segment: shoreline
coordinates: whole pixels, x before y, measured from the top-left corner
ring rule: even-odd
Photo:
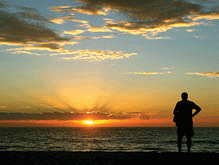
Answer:
[[[193,163],[201,163],[205,162],[207,163],[214,162],[218,161],[219,153],[193,153],[189,154],[185,152],[186,153],[168,152],[160,152],[162,153],[154,152],[78,152],[56,151],[0,151],[0,158],[1,164],[6,164],[10,163],[15,164],[22,164],[26,163],[37,164],[66,164],[85,165],[89,164],[90,165],[118,165],[125,164],[123,165],[132,164],[145,164],[151,162],[156,163],[162,163],[166,162],[169,163],[173,162],[174,164],[184,162]]]

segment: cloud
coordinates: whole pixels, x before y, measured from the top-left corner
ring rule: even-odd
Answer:
[[[36,53],[28,51],[16,51],[12,53],[15,54],[22,54],[33,55],[40,56],[40,53]]]
[[[71,38],[74,40],[88,40],[93,39],[91,40],[100,39],[110,39],[115,38],[115,36],[113,33],[112,35],[108,35],[96,36],[77,36],[75,35]],[[74,34],[73,32],[72,36]]]
[[[81,34],[85,32],[84,30],[74,30],[70,31],[64,31],[64,34],[68,34],[75,35]]]
[[[0,121],[3,120],[59,120],[64,121],[83,120],[88,120],[86,119],[93,120],[106,120],[117,119],[122,120],[134,118],[138,118],[142,120],[148,120],[152,115],[141,112],[131,113],[119,115],[113,114],[104,113],[100,112],[84,112],[80,113],[76,112],[54,112],[34,113],[24,113],[14,112],[8,113],[4,112],[0,112]]]
[[[104,35],[99,38],[104,38],[108,39],[113,38],[116,36],[114,35]]]
[[[125,53],[122,51],[102,50],[79,50],[75,51],[68,51],[62,54],[72,54],[70,55],[76,54],[75,56],[71,57],[64,57],[61,59],[68,60],[86,60],[101,61],[110,59],[111,60],[116,60],[126,58],[128,58],[134,55],[137,55],[137,53]]]
[[[151,116],[155,115],[152,113],[138,112],[128,112],[127,115],[131,117],[129,118],[138,118],[142,120],[147,120],[151,118]]]
[[[95,5],[91,3],[88,3],[80,7],[74,8],[76,7],[66,6],[59,6],[51,7],[49,8],[53,11],[60,12],[74,12],[90,15],[106,15],[107,9],[102,9],[102,7],[98,5]]]
[[[106,27],[122,32],[129,34],[137,35],[141,35],[148,39],[166,39],[169,37],[153,37],[156,35],[161,32],[165,32],[170,29],[178,27],[190,27],[199,25],[202,23],[194,22],[175,22],[166,24],[166,23],[161,24],[156,26],[152,26],[147,23],[138,22],[120,21],[115,20],[111,19],[105,19],[106,21]]]
[[[174,68],[167,66],[162,68],[160,69],[162,70],[172,70]]]
[[[186,31],[191,33],[192,32],[198,31],[195,29],[187,29]]]
[[[22,50],[24,53],[25,54],[29,54],[24,52],[27,51],[28,51],[30,55],[31,53],[35,54],[34,53],[29,51],[45,51],[54,52],[58,52],[62,53],[63,52],[67,52],[68,50],[62,48],[62,46],[67,45],[75,45],[78,43],[74,41],[66,41],[58,42],[50,41],[48,42],[40,42],[37,44],[30,44],[26,46],[23,46],[18,48],[14,48],[6,49],[6,51],[11,51],[13,54],[14,50],[16,52],[20,51],[20,54]]]
[[[60,18],[54,18],[49,20],[52,21],[50,22],[57,24],[61,24],[65,23],[64,19]]]
[[[49,7],[50,10],[57,12],[71,12],[71,7],[69,6],[56,6],[54,7]]]
[[[197,35],[196,35],[194,36],[193,37],[193,38],[198,39],[201,37]]]
[[[191,16],[187,18],[194,20],[192,21],[197,21],[202,19],[209,20],[218,20],[219,18],[219,12],[214,12],[216,13],[213,12],[209,12],[211,13],[197,15]]]
[[[106,15],[108,10],[106,8],[106,11],[103,7],[102,9],[102,6],[91,3],[85,3],[83,6],[75,8],[71,8],[72,11],[84,14],[91,15]]]
[[[202,76],[206,76],[210,78],[212,78],[219,77],[219,72],[207,72],[203,73],[199,72],[190,72],[186,74],[195,75]]]
[[[89,36],[74,36],[73,39],[76,40],[84,40],[93,39]]]
[[[72,14],[68,16],[61,16],[60,19],[63,19],[64,22],[65,20],[68,21],[75,22],[83,24],[88,24],[88,21],[84,20],[75,19],[75,18],[74,14],[70,13]]]
[[[138,0],[126,0],[128,1],[120,0],[77,0],[82,3],[82,6],[74,8],[68,7],[68,11],[66,8],[58,9],[63,11],[64,10],[70,12],[76,12],[91,15],[107,15],[110,10],[114,12],[121,12],[126,19],[126,21],[119,20],[113,19],[106,19],[105,28],[115,30],[126,33],[136,35],[141,35],[149,39],[167,39],[167,37],[153,37],[161,32],[165,32],[168,30],[173,28],[197,26],[202,24],[202,22],[197,22],[204,19],[207,20],[215,20],[219,19],[219,12],[214,8],[205,7],[206,2],[199,3],[195,3],[191,1],[177,0],[169,0],[165,1],[161,0],[144,0],[146,1]]]
[[[130,72],[124,74],[133,75],[161,75],[168,74],[172,74],[172,70],[174,69],[168,66],[164,67],[162,67],[161,70],[163,71],[159,72]]]
[[[91,26],[87,31],[92,32],[112,32],[109,28],[103,27],[95,27]]]
[[[81,120],[88,119],[99,120],[108,119],[107,114],[99,113],[77,113],[63,112],[65,113],[59,112],[55,112],[51,113],[46,112],[42,113],[21,113],[17,112],[19,113],[0,113],[0,119],[3,120],[62,120],[66,121],[71,120]]]
[[[115,38],[115,35],[103,35],[101,36],[74,36],[73,39],[76,40],[82,40],[95,39],[110,39]]]
[[[79,23],[84,24],[88,24],[88,22],[89,21],[76,19],[72,16],[65,16],[61,17],[65,20],[66,20]]]
[[[51,19],[49,19],[38,14],[36,10],[31,8],[27,8],[14,6],[13,7],[17,9],[14,11],[20,11],[18,12],[8,12],[7,9],[12,6],[6,5],[4,6],[0,6],[0,44],[15,45],[23,45],[31,47],[31,46],[36,48],[39,47],[45,47],[48,49],[59,49],[61,44],[70,40],[69,38],[64,38],[57,34],[46,26],[47,24],[51,23]],[[52,21],[57,23],[57,19],[52,19],[54,20]]]
[[[203,6],[209,3],[207,1],[200,3],[195,2],[190,0],[191,1],[179,0],[165,0],[167,1],[159,0],[152,0],[154,1],[148,0],[143,1],[141,0],[125,0],[127,1],[121,0],[77,0],[84,4],[80,7],[73,9],[82,9],[85,14],[89,11],[94,14],[103,14],[97,11],[107,11],[111,10],[115,12],[121,12],[127,17],[134,20],[147,21],[153,25],[151,26],[158,25],[164,23],[185,21],[185,19],[192,18],[193,20],[206,19],[210,20],[214,19],[218,19],[218,13],[216,8],[213,7],[211,8]]]
[[[168,74],[172,74],[172,72],[168,71],[166,72],[129,72],[125,74],[129,74],[132,75],[130,74],[141,75],[159,75]]]
[[[125,74],[132,74],[145,75],[154,75],[165,74],[162,72],[129,72]]]

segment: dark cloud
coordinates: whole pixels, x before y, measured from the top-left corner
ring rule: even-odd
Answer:
[[[153,26],[159,25],[161,23],[169,21],[183,21],[185,16],[192,15],[197,15],[208,14],[213,12],[217,12],[215,7],[212,7],[209,9],[204,6],[208,1],[201,1],[203,2],[196,1],[182,0],[143,0],[145,1],[139,0],[77,0],[84,4],[83,6],[78,8],[84,8],[88,10],[108,10],[110,9],[114,11],[121,12],[125,15],[131,19],[144,22],[152,25]]]
[[[201,11],[202,7],[201,5],[195,4],[181,0],[143,0],[145,1],[139,0],[78,0],[84,3],[84,6],[80,8],[85,8],[85,7],[90,10],[99,8],[100,10],[100,6],[103,8],[109,8],[115,11],[119,11],[123,13],[131,18],[139,20],[147,20],[152,22],[154,21],[159,22],[163,22],[163,20],[172,19],[182,19],[182,17],[193,12],[198,13]]]
[[[29,8],[14,7],[16,12],[8,12],[8,10],[9,6],[2,3],[1,2],[0,9],[0,44],[15,45],[28,45],[33,47],[37,44],[39,48],[41,46],[53,49],[58,49],[59,47],[59,43],[65,42],[69,40],[69,39],[61,37],[52,30],[46,27],[46,24],[51,23],[47,18],[42,16],[36,12],[36,10]]]
[[[124,21],[113,19],[107,19],[105,28],[110,28],[118,31],[127,33],[131,34],[135,34],[144,36],[149,39],[164,39],[154,37],[157,33],[166,31],[173,28],[180,27],[188,27],[200,25],[197,21],[201,19],[211,20],[215,19],[219,19],[219,13],[217,9],[214,5],[210,8],[206,8],[207,1],[196,1],[174,0],[118,0],[77,0],[83,3],[82,7],[73,8],[69,8],[69,10],[85,14],[102,15],[106,15],[109,10],[116,12],[124,13],[122,14],[129,21]]]
[[[89,119],[87,118],[94,120],[100,120],[107,119],[107,117],[105,114],[97,113],[76,113],[64,112],[66,113],[58,112],[54,112],[52,113],[16,113],[0,113],[0,119],[3,120],[62,120],[66,121],[71,120],[78,120]]]
[[[114,119],[121,120],[125,119],[138,118],[144,120],[148,120],[150,117],[151,116],[140,112],[139,112],[131,114],[115,115],[106,113],[98,112],[85,112],[81,113],[73,112],[75,113],[69,112],[61,112],[33,113],[22,113],[16,112],[18,113],[12,113],[0,112],[0,120],[60,120],[64,121],[79,120],[107,120]]]

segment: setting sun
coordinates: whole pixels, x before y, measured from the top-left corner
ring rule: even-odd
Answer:
[[[94,123],[94,121],[88,120],[83,121],[86,123],[84,124],[93,125]]]

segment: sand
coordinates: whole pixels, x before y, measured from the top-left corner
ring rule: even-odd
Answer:
[[[128,164],[132,165],[136,165],[158,163],[168,163],[172,164],[187,163],[216,163],[219,157],[219,153],[193,153],[189,154],[185,153],[178,154],[180,153],[162,152],[164,153],[148,152],[90,152],[66,152],[60,151],[38,152],[32,151],[28,152],[10,151],[2,151],[0,154],[0,165],[7,164],[14,164],[18,165],[19,164],[24,165],[22,164],[33,165],[46,165],[50,164],[54,165],[58,164],[85,165],[128,165]]]

